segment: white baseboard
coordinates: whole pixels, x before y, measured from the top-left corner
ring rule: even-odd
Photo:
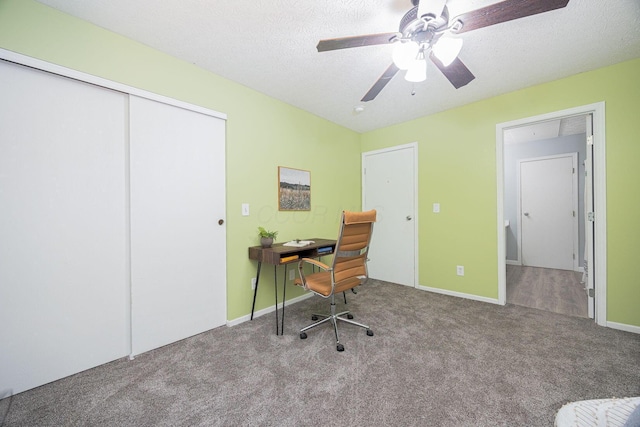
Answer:
[[[498,299],[489,298],[475,295],[446,290],[438,288],[427,287],[425,286],[417,285],[416,288],[417,289],[423,290],[436,293],[452,296],[473,300],[483,302],[495,304],[500,304]]]
[[[472,300],[488,303],[501,305],[497,299],[496,299],[458,292],[435,288],[417,285],[415,289],[446,295]],[[638,334],[640,334],[640,326],[630,325],[613,322],[606,322],[605,326],[610,328]],[[250,314],[225,322],[227,326],[231,327],[251,320]],[[291,305],[312,297],[314,294],[310,292],[287,301],[287,306]],[[272,305],[261,310],[254,312],[254,318],[256,318],[270,313],[274,311],[276,306]],[[278,303],[278,309],[282,308],[282,303]]]
[[[418,285],[415,289],[418,289],[441,294],[458,297],[472,300],[490,303],[495,304],[499,304],[498,300],[490,298],[485,297],[446,290]],[[640,326],[631,325],[623,324],[615,322],[606,322],[605,326],[614,329],[620,330],[637,334],[640,334]]]
[[[251,320],[251,314],[246,315],[232,320],[227,320],[226,325],[230,327],[246,322]],[[273,305],[254,312],[254,319],[261,316],[271,313],[275,311],[275,305]],[[314,294],[310,292],[305,294],[287,301],[286,306],[300,302],[313,296]],[[282,309],[282,303],[278,303],[278,309]]]
[[[607,327],[637,334],[640,334],[640,326],[638,326],[623,324],[615,322],[606,322],[606,327]]]
[[[508,265],[522,266],[522,264],[520,261],[516,260],[512,260],[506,259],[505,263]],[[577,268],[573,270],[573,271],[581,273],[584,273],[584,267],[577,267]]]

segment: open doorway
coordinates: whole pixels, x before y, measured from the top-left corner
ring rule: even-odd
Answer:
[[[583,317],[593,317],[601,325],[606,324],[606,245],[604,149],[604,103],[599,103],[497,125],[498,213],[499,300],[500,304],[513,303]],[[556,210],[565,216],[561,226],[554,228],[548,225],[558,223]],[[528,228],[534,224],[539,227],[543,222],[548,228]]]
[[[588,317],[593,311],[588,310],[589,299],[585,290],[584,278],[585,228],[584,202],[587,119],[587,115],[578,115],[504,130],[504,195],[506,226],[506,299],[508,303],[579,317]]]

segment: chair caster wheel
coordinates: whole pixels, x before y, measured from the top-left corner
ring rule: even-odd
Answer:
[[[368,337],[369,336],[373,336],[374,334],[372,330],[371,329],[367,329],[366,333]]]
[[[318,316],[314,315],[312,315],[311,320],[314,321],[318,320]]]
[[[352,319],[355,317],[350,313],[348,313],[347,316],[348,319]]]
[[[305,339],[307,338],[307,334],[305,332],[301,332],[299,336],[300,336],[300,339]]]
[[[341,344],[337,344],[337,351],[340,352],[344,351],[344,346]]]

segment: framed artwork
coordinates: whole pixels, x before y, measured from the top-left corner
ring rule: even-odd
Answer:
[[[302,170],[279,166],[278,169],[278,188],[279,210],[284,211],[310,211],[311,188],[310,181],[310,172]]]

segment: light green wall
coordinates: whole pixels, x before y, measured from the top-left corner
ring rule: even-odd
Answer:
[[[421,285],[497,299],[497,223],[496,139],[495,130],[496,124],[603,101],[606,105],[607,255],[607,321],[640,327],[640,277],[637,272],[638,247],[640,243],[640,168],[637,163],[640,158],[640,59],[623,63],[499,96],[362,135],[362,150],[367,151],[415,141],[419,142],[419,269]],[[455,276],[455,265],[465,265],[465,277]],[[433,202],[441,203],[441,214],[432,214]]]
[[[330,237],[336,234],[340,210],[360,208],[360,152],[416,141],[419,145],[419,253],[420,285],[497,299],[497,266],[495,124],[597,102],[606,101],[608,253],[608,321],[640,326],[640,282],[636,269],[636,253],[640,238],[640,228],[638,224],[640,168],[635,165],[640,157],[640,123],[637,102],[640,98],[640,59],[503,95],[423,118],[360,135],[189,64],[29,0],[0,0],[0,47],[215,110],[227,113],[227,193],[228,319],[235,319],[249,312],[252,293],[248,285],[255,274],[255,264],[247,260],[247,246],[257,244],[256,229],[258,225],[280,230],[279,240],[309,237]],[[276,188],[278,164],[312,171],[312,211],[307,213],[277,212]],[[273,281],[272,274],[263,274],[257,309],[273,305]],[[241,203],[250,203],[251,216],[240,216]],[[455,265],[465,265],[465,277],[455,276]],[[430,213],[433,202],[441,203],[441,214]],[[291,297],[301,294],[288,288]]]
[[[252,296],[250,280],[255,274],[256,264],[248,260],[248,246],[258,245],[257,229],[259,225],[280,231],[278,241],[299,238],[336,236],[341,209],[359,209],[361,205],[360,147],[358,134],[274,99],[140,44],[30,0],[0,0],[0,47],[9,50],[221,112],[227,114],[226,167],[227,209],[227,261],[228,319],[232,320],[250,313]],[[312,195],[312,208],[310,212],[277,212],[277,169],[279,165],[311,171]],[[268,268],[262,276],[256,310],[273,305],[273,270]],[[241,203],[250,203],[250,217],[241,216]],[[290,286],[286,295],[293,297],[303,292]]]

